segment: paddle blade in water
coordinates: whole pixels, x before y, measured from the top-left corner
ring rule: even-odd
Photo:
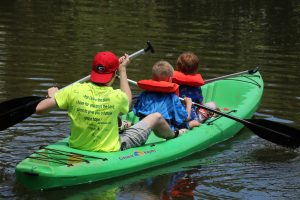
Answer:
[[[252,123],[256,125],[247,125],[247,127],[251,130],[257,135],[262,138],[279,145],[291,148],[298,148],[300,145],[300,132],[298,129],[281,124],[276,122],[263,119],[248,119],[247,121],[251,122]]]
[[[38,103],[44,99],[46,99],[44,97],[32,96],[26,96],[28,97],[23,97],[10,100],[0,103],[0,123],[1,121],[0,127],[0,131],[1,131],[18,123],[22,121],[34,113],[35,113],[35,109]]]

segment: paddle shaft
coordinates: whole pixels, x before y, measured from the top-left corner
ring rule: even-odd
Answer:
[[[233,116],[216,110],[210,108],[204,105],[192,102],[194,103],[192,104],[198,107],[202,108],[209,111],[220,115],[231,119],[241,123],[245,125],[246,127],[250,128],[251,126],[255,126],[256,128],[263,129],[265,131],[271,132],[275,133],[284,137],[289,137],[290,139],[294,138],[290,136],[277,131],[269,128],[267,127],[262,126],[258,124],[256,124],[247,120],[248,119],[243,119],[236,117]],[[184,100],[184,99],[180,97],[179,96],[180,100]]]
[[[259,67],[254,68],[256,69],[248,70],[244,71],[231,74],[223,76],[210,79],[206,80],[205,79],[205,83],[209,83],[214,81],[221,80],[227,78],[233,77],[244,74],[253,74],[257,72],[259,68]]]
[[[147,42],[147,47],[138,51],[135,51],[137,52],[131,54],[128,56],[130,60],[131,59],[134,58],[145,53],[150,50],[152,54],[153,52],[154,54],[154,50],[150,42],[148,40]],[[90,80],[90,75],[87,76],[72,83],[64,87],[64,88],[69,86],[75,83],[79,83],[86,82]]]

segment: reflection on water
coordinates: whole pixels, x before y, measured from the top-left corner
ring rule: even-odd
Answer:
[[[265,89],[263,101],[255,116],[274,120],[298,128],[300,123],[299,62],[300,51],[299,32],[300,3],[296,0],[276,1],[211,1],[207,0],[190,2],[184,1],[138,1],[128,0],[120,2],[87,0],[17,1],[0,1],[0,101],[28,95],[45,96],[47,88],[54,86],[63,87],[87,75],[94,55],[97,51],[110,50],[120,56],[125,53],[132,53],[144,47],[147,40],[151,40],[156,52],[135,58],[128,69],[128,78],[136,80],[150,77],[152,63],[160,59],[165,59],[174,65],[178,55],[187,50],[195,52],[200,58],[202,75],[206,79],[259,67],[265,81]],[[196,198],[294,198],[299,197],[299,151],[291,151],[276,147],[244,130],[239,136],[230,141],[212,148],[208,152],[194,155],[188,159],[195,160],[194,166],[188,161],[182,161],[183,165],[178,169],[174,163],[167,167],[166,171],[151,174],[142,178],[119,184],[108,182],[96,185],[76,188],[77,199],[84,198],[91,193],[89,187],[97,191],[95,198],[109,199],[112,193],[120,199],[133,199],[134,190],[139,186],[142,194],[149,199],[154,188],[164,194],[172,178],[178,173],[190,173],[185,167],[193,166],[197,169],[188,175],[197,185],[193,191]],[[33,198],[41,199],[55,197],[46,192],[27,192],[15,182],[14,169],[17,163],[42,145],[52,143],[68,135],[69,121],[65,112],[54,111],[44,116],[34,115],[13,127],[0,133],[0,198],[20,199]],[[73,197],[74,190],[66,190],[62,198]],[[138,94],[139,90],[132,86],[133,93]],[[53,193],[63,194],[62,189]],[[137,174],[126,178],[141,176]],[[149,179],[156,180],[149,183]]]

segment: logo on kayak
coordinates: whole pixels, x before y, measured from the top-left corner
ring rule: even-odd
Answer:
[[[156,152],[156,150],[149,150],[145,151],[135,150],[132,154],[119,157],[120,160],[122,160],[136,157],[141,156],[143,156],[147,154],[151,154]]]
[[[146,154],[142,151],[137,150],[135,151],[134,151],[133,155],[136,156],[142,156]]]

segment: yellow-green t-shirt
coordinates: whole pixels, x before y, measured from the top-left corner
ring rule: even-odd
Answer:
[[[128,98],[125,93],[118,89],[114,90],[112,87],[106,86],[98,86],[92,83],[76,83],[56,93],[55,98],[59,108],[68,110],[68,114],[71,120],[71,133],[69,141],[70,147],[89,151],[101,151],[105,152],[118,151],[120,147],[118,127],[118,113],[127,113],[129,109],[129,105]]]

